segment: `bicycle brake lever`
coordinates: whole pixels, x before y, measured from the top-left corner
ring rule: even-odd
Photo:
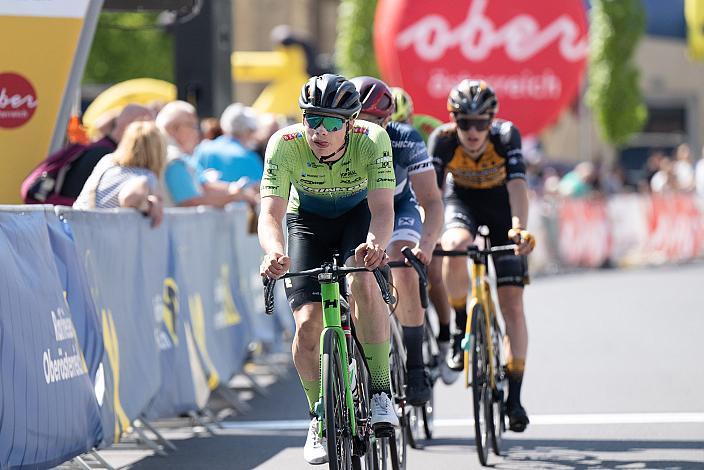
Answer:
[[[277,279],[271,279],[267,277],[262,277],[262,281],[264,286],[265,312],[268,315],[272,315],[274,310],[274,287]]]
[[[424,266],[409,247],[404,247],[401,252],[418,274],[419,278],[419,289],[421,304],[424,309],[429,306],[427,287],[428,283],[427,278],[427,270],[425,264]]]
[[[372,271],[378,284],[381,291],[382,297],[386,304],[392,304],[396,303],[396,299],[391,293],[389,289],[389,285],[388,276],[390,273],[390,268],[387,266],[383,266],[385,267],[376,268]]]

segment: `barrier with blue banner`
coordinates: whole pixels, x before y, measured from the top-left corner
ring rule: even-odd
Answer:
[[[0,468],[45,468],[95,448],[116,443],[137,417],[171,417],[205,407],[210,391],[230,380],[243,366],[252,332],[253,300],[249,283],[240,280],[241,262],[251,264],[260,257],[243,259],[236,248],[240,223],[234,220],[245,213],[237,206],[222,210],[170,210],[161,226],[153,229],[146,218],[129,210],[80,211],[49,206],[0,207],[0,352]]]
[[[69,275],[70,283],[62,284],[50,241],[44,209],[40,207],[33,210],[0,213],[0,330],[0,468],[47,468],[94,448],[102,438],[100,414],[81,344],[90,344],[89,350],[99,353],[98,338],[78,340],[71,309],[63,292],[76,279]],[[77,263],[69,249],[60,254],[68,273]],[[89,321],[81,320],[83,334],[90,334]],[[72,304],[79,305],[85,300],[75,297],[71,292]],[[91,312],[76,312],[77,316]]]

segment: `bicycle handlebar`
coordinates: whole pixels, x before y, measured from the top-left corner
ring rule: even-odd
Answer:
[[[517,247],[516,243],[507,245],[495,246],[488,249],[481,249],[476,245],[471,245],[465,250],[434,250],[433,254],[437,256],[457,257],[458,256],[470,256],[474,254],[492,255],[493,254],[503,252],[514,252]]]
[[[326,278],[333,280],[350,273],[370,271],[366,268],[362,267],[353,267],[325,265],[321,267],[297,272],[289,272],[279,278],[280,279],[306,276],[318,279],[320,274],[327,274]],[[381,293],[385,303],[390,304],[395,303],[396,300],[390,291],[388,281],[382,270],[386,269],[388,272],[388,267],[383,267],[372,270],[376,281],[379,286]],[[266,277],[262,277],[262,281],[264,286],[265,308],[265,313],[271,315],[274,310],[274,289],[277,279],[273,279]]]
[[[400,268],[398,267],[408,268],[412,267],[418,274],[419,278],[419,289],[421,304],[424,309],[428,307],[429,304],[428,299],[428,288],[427,290],[428,283],[426,266],[419,260],[409,247],[404,247],[401,252],[407,260],[408,264],[404,261],[394,261],[387,264],[390,268]]]

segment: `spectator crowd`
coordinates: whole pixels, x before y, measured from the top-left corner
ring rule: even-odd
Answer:
[[[262,177],[265,147],[271,135],[288,123],[275,115],[259,115],[251,108],[237,102],[228,106],[219,118],[200,119],[195,108],[185,101],[174,101],[163,105],[144,106],[139,104],[129,104],[118,113],[112,113],[104,118],[89,143],[77,149],[63,149],[46,159],[56,161],[70,150],[77,154],[67,159],[48,188],[61,198],[62,204],[71,204],[78,209],[129,207],[139,210],[151,218],[154,226],[161,222],[164,207],[184,207],[206,205],[220,208],[235,201],[248,203],[253,220],[259,199],[259,183]],[[41,186],[42,181],[36,182],[25,180],[25,185]],[[46,180],[45,171],[40,177],[29,175]],[[44,194],[46,202],[53,202]]]
[[[259,201],[259,183],[262,177],[264,154],[268,140],[276,131],[290,123],[284,117],[271,114],[258,114],[250,107],[237,102],[228,106],[219,118],[211,117],[200,119],[195,108],[184,100],[146,106],[131,103],[117,113],[113,111],[107,114],[95,131],[91,143],[81,148],[77,157],[71,157],[60,177],[61,186],[50,186],[60,197],[61,204],[71,203],[78,209],[124,207],[135,208],[151,218],[154,225],[160,224],[164,207],[185,207],[203,205],[221,208],[232,202],[243,202],[249,204],[251,221],[256,221],[256,208]],[[600,160],[580,162],[573,166],[547,159],[535,141],[526,138],[524,151],[529,189],[536,196],[549,199],[602,197],[631,192],[660,194],[697,193],[704,202],[704,151],[695,159],[688,144],[681,144],[669,155],[666,151],[657,149],[651,152],[641,169],[626,169],[618,162],[609,166]],[[23,185],[41,186],[40,182],[26,181]]]

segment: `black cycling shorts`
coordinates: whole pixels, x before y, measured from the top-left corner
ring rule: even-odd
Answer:
[[[445,195],[445,230],[453,228],[460,228],[467,229],[475,238],[480,225],[486,225],[489,229],[489,238],[492,246],[504,245],[513,243],[508,237],[508,232],[512,227],[510,205],[507,192],[505,187],[488,190],[466,190],[455,188],[450,188]],[[530,282],[526,256],[519,256],[509,253],[502,253],[493,257],[497,280],[497,286],[517,286],[522,287]]]
[[[300,271],[320,267],[323,262],[331,260],[334,253],[340,256],[349,256],[358,245],[366,241],[371,217],[366,199],[352,209],[336,218],[327,218],[300,210],[298,214],[288,213],[286,219],[288,230],[288,254],[291,259],[291,271]],[[287,298],[291,309],[295,310],[306,303],[321,302],[320,285],[317,280],[309,277],[284,278],[284,282]],[[340,287],[344,293],[344,282]]]

